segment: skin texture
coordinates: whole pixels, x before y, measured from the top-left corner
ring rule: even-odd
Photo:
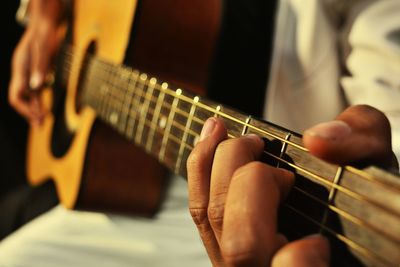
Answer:
[[[201,140],[194,149],[188,161],[189,203],[191,214],[214,266],[327,266],[329,261],[329,244],[322,236],[314,236],[288,243],[285,237],[277,232],[276,221],[278,205],[288,193],[293,183],[293,175],[285,170],[273,168],[257,161],[264,144],[257,136],[247,136],[227,141],[227,133],[221,120],[210,118],[203,129]],[[39,98],[40,91],[60,43],[57,32],[59,28],[63,7],[61,1],[49,0],[31,0],[30,9],[30,22],[13,55],[12,68],[12,77],[9,89],[9,103],[34,126],[39,125],[47,111],[43,110]],[[323,159],[334,163],[345,164],[373,163],[385,167],[391,167],[396,161],[391,151],[390,128],[388,121],[382,113],[368,106],[356,106],[348,109],[338,116],[336,121],[318,125],[304,132],[304,143],[311,153]]]
[[[288,243],[284,236],[277,232],[277,211],[280,203],[288,193],[294,181],[293,175],[286,170],[274,168],[258,161],[263,148],[263,143],[259,137],[252,135],[227,140],[226,130],[221,120],[211,117],[206,123],[201,134],[200,141],[193,150],[188,160],[189,208],[211,260],[214,266],[329,266],[329,244],[324,237],[316,235]],[[368,106],[353,106],[343,112],[333,121],[317,125],[304,133],[304,143],[311,153],[325,160],[335,163],[343,164],[367,162],[386,167],[391,166],[393,159],[391,148],[390,126],[385,116],[379,111]]]
[[[60,44],[60,40],[58,32],[63,9],[61,1],[37,0],[32,0],[29,7],[29,11],[30,17],[28,26],[14,52],[12,62],[12,75],[10,83],[8,97],[10,105],[27,120],[33,126],[40,124],[46,112],[43,108],[39,99],[40,89],[43,85],[55,54]]]

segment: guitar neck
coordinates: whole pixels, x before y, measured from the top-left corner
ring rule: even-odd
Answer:
[[[295,186],[283,208],[284,218],[290,218],[282,223],[285,232],[291,232],[294,238],[321,231],[344,245],[365,263],[369,262],[394,266],[400,262],[398,251],[400,247],[400,228],[398,223],[400,219],[400,183],[398,176],[373,167],[361,170],[348,166],[338,166],[327,163],[313,156],[303,147],[300,135],[268,122],[248,116],[235,110],[169,85],[138,71],[122,66],[113,65],[91,56],[87,61],[84,78],[82,80],[82,103],[92,107],[100,118],[136,144],[144,149],[175,173],[186,177],[186,161],[198,139],[205,120],[212,116],[222,118],[227,129],[229,139],[252,133],[261,136],[266,142],[262,160],[273,166],[284,168],[294,171],[297,175]]]

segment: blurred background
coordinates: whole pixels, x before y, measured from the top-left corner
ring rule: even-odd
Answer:
[[[10,75],[12,53],[24,29],[15,22],[15,14],[20,1],[12,1],[8,0],[0,9],[2,21],[1,28],[1,40],[0,45],[1,49],[0,56],[0,80],[1,84],[0,89],[0,146],[1,150],[0,157],[0,198],[12,189],[25,183],[24,155],[26,143],[27,124],[9,105],[7,100],[8,86]]]
[[[49,183],[43,185],[37,188],[32,188],[27,184],[25,168],[25,155],[27,134],[28,126],[24,119],[17,114],[8,104],[8,87],[11,71],[11,63],[12,53],[18,41],[24,30],[15,20],[15,14],[19,5],[19,1],[10,0],[5,2],[0,9],[2,21],[1,27],[0,58],[0,136],[0,240],[30,220],[56,204],[57,202],[53,184]]]

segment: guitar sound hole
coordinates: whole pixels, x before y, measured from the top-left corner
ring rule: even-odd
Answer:
[[[52,113],[54,116],[54,126],[52,134],[51,143],[51,147],[52,153],[54,157],[59,158],[65,154],[69,147],[73,139],[74,134],[68,130],[65,121],[65,102],[67,89],[67,85],[63,79],[64,75],[65,75],[63,66],[67,60],[66,56],[62,53],[60,53],[56,61],[57,66],[55,76],[55,82],[53,88],[53,102]],[[68,40],[63,46],[69,46]]]
[[[96,44],[93,40],[88,47],[83,60],[80,73],[79,76],[77,92],[75,102],[75,109],[78,114],[81,110],[81,109],[84,104],[82,101],[82,94],[85,83],[85,79],[87,76],[88,65],[90,57],[91,57],[96,54],[96,48],[97,50]]]

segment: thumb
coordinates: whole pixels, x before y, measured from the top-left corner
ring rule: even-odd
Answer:
[[[303,140],[305,147],[309,149],[311,153],[318,157],[336,164],[355,164],[359,163],[380,165],[384,167],[391,167],[393,160],[393,155],[391,147],[391,134],[390,123],[384,114],[376,109],[365,105],[361,105],[348,108],[333,121],[319,124],[311,128],[304,132]]]

